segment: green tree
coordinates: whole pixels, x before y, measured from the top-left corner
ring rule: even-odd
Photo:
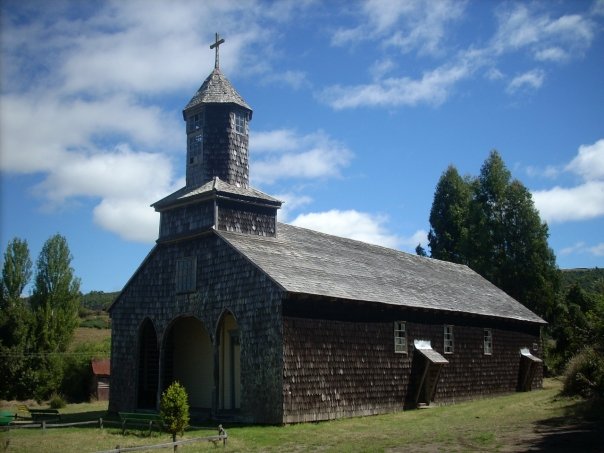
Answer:
[[[62,353],[66,351],[79,321],[78,314],[80,299],[80,280],[74,276],[74,272],[71,266],[72,257],[66,239],[58,234],[53,236],[46,241],[38,258],[33,294],[30,300],[33,312],[33,341],[35,345],[37,360],[34,367],[35,385],[33,389],[35,398],[42,399],[59,389],[63,376],[63,366]]]
[[[26,286],[29,282],[32,272],[32,266],[27,241],[15,238],[9,242],[5,252],[0,283],[0,360],[3,364],[0,368],[0,398],[22,398],[28,396],[32,376],[30,372],[29,355],[30,349],[29,335],[32,318],[31,313],[25,299],[21,297]]]
[[[530,192],[518,181],[514,180],[498,152],[493,150],[481,168],[480,174],[477,179],[461,178],[454,167],[449,167],[441,177],[438,183],[430,216],[431,228],[429,238],[432,257],[458,263],[464,263],[529,308],[542,316],[549,316],[558,288],[558,273],[554,254],[548,245],[548,227],[541,220],[532,200]]]
[[[78,312],[80,301],[80,280],[74,276],[74,271],[71,265],[72,257],[66,239],[58,234],[53,236],[46,241],[38,258],[34,290],[31,298],[31,302],[36,320],[36,340],[40,349],[51,352],[65,352],[72,338],[74,331],[78,324]]]
[[[427,257],[427,253],[423,246],[422,246],[420,242],[416,247],[415,249],[416,255],[424,257]]]
[[[162,394],[160,405],[160,414],[165,427],[168,432],[172,434],[172,439],[175,443],[177,434],[183,435],[186,428],[189,422],[189,411],[188,396],[185,388],[177,381],[174,381]],[[174,451],[177,451],[177,446],[174,446]]]
[[[441,176],[436,187],[434,198],[429,217],[431,228],[428,235],[429,244],[432,258],[458,263],[467,263],[467,230],[468,214],[471,191],[471,181],[462,178],[455,167],[449,166]]]

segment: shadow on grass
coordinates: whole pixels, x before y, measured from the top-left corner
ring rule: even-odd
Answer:
[[[521,444],[522,451],[531,452],[590,452],[604,452],[604,402],[601,398],[591,400],[579,401],[567,407],[563,416],[542,420],[535,425],[535,437]]]

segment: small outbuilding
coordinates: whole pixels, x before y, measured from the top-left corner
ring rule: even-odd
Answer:
[[[542,384],[540,329],[546,322],[466,266],[441,261],[276,222],[281,201],[249,186],[248,142],[252,110],[219,70],[217,54],[216,66],[183,110],[187,137],[186,186],[152,205],[161,215],[158,241],[110,308],[112,335],[110,411],[125,411],[140,408],[158,408],[161,392],[176,379],[186,387],[193,413],[251,423],[292,423],[385,413],[405,408],[537,388]]]
[[[111,375],[110,359],[92,359],[91,364],[92,377],[91,384],[91,395],[99,401],[108,401],[110,393],[110,373]]]

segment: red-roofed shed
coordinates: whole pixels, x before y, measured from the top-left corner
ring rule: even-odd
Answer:
[[[92,375],[93,375],[91,393],[98,401],[106,401],[109,399],[110,379],[110,359],[96,359],[91,361]]]

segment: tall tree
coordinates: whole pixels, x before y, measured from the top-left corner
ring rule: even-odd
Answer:
[[[471,181],[461,177],[455,167],[449,166],[441,176],[436,187],[433,203],[431,208],[429,221],[431,226],[428,237],[432,258],[459,263],[467,263],[467,256],[468,212],[471,193]]]
[[[78,312],[80,301],[80,280],[74,276],[74,272],[71,266],[72,257],[65,237],[57,234],[46,240],[38,259],[35,280],[35,284],[31,300],[36,320],[36,340],[40,349],[50,352],[64,352],[71,341],[74,331],[78,324]]]
[[[464,263],[532,310],[543,316],[547,316],[553,304],[558,287],[558,274],[554,254],[548,245],[548,227],[541,220],[532,200],[530,192],[518,181],[514,180],[498,152],[493,150],[482,166],[478,179],[462,179],[453,167],[449,167],[438,182],[430,217],[431,230],[429,236],[432,257],[459,263]]]
[[[31,278],[32,266],[27,241],[15,238],[9,242],[5,252],[0,283],[0,360],[3,364],[0,368],[0,398],[12,399],[17,398],[23,399],[31,396],[30,389],[32,388],[30,364],[31,356],[29,355],[31,344],[30,339],[31,313],[25,299],[21,297],[26,286]]]
[[[25,301],[21,296],[32,275],[32,266],[27,241],[15,238],[9,242],[5,252],[0,285],[0,343],[8,347],[22,344],[25,340],[27,328],[27,307]]]

